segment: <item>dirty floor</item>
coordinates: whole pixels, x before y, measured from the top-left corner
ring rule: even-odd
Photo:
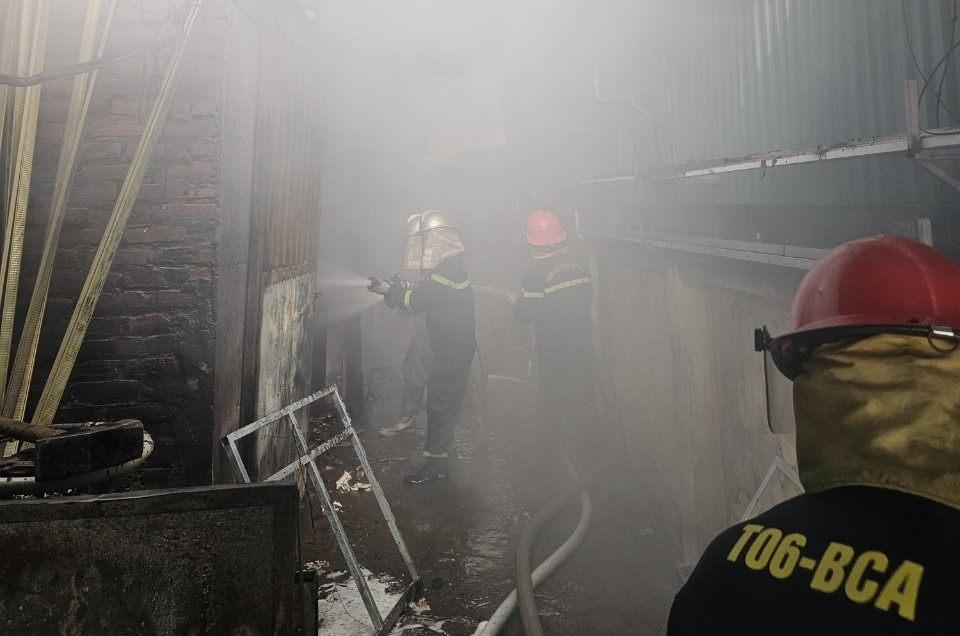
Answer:
[[[400,621],[447,619],[439,628],[443,634],[471,635],[515,586],[515,550],[518,533],[533,511],[526,508],[530,468],[524,450],[530,444],[531,398],[523,384],[490,380],[477,418],[467,412],[456,432],[459,463],[454,477],[445,482],[415,486],[404,485],[401,480],[417,463],[425,425],[425,412],[418,418],[417,429],[384,439],[376,433],[381,426],[392,423],[398,412],[402,380],[399,368],[375,371],[364,413],[353,420],[423,580],[426,613]],[[594,508],[591,526],[582,546],[536,592],[544,632],[561,636],[579,634],[610,635],[663,633],[670,601],[679,584],[672,537],[657,527],[657,500],[626,467],[591,490]],[[342,507],[340,515],[361,565],[377,576],[387,575],[410,581],[371,491],[337,492],[334,483],[343,470],[355,470],[358,463],[350,446],[335,448],[319,460],[331,496]],[[333,571],[346,569],[317,500],[305,499],[301,521],[304,560],[322,563]],[[535,555],[535,565],[576,526],[580,505],[572,504],[545,533]],[[314,439],[329,438],[337,426],[328,418],[313,420]],[[502,634],[523,634],[516,614]],[[403,634],[436,634],[435,628],[419,627]],[[354,617],[358,623],[369,620],[361,611]]]

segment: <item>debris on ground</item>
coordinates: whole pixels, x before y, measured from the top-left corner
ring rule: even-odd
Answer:
[[[320,572],[328,572],[330,569],[330,563],[327,561],[317,560],[309,561],[304,564],[303,568],[307,570],[314,570]]]
[[[329,562],[317,560],[306,563],[305,567],[325,572],[319,587],[318,616],[319,633],[329,636],[368,636],[372,630],[372,625],[356,585],[346,570],[329,571]],[[477,621],[466,617],[443,618],[431,615],[431,608],[427,597],[420,597],[417,601],[409,603],[410,612],[401,616],[398,622],[390,632],[390,636],[418,636],[422,635],[469,636],[477,630]],[[405,587],[397,578],[388,574],[375,575],[365,568],[361,568],[377,606],[383,616],[400,600]]]
[[[457,428],[456,444],[459,460],[456,478],[429,488],[410,488],[401,479],[415,465],[426,434],[424,425],[405,435],[383,438],[375,434],[379,427],[394,423],[401,401],[403,384],[402,369],[391,367],[372,374],[379,397],[358,420],[371,432],[361,439],[421,577],[423,590],[411,600],[426,597],[430,610],[419,615],[407,606],[390,634],[394,636],[470,636],[514,588],[515,536],[532,510],[524,496],[524,487],[534,472],[523,449],[534,443],[516,423],[528,421],[526,408],[500,385],[489,388],[485,421],[493,432],[482,455],[472,432]],[[635,485],[619,481],[595,498],[595,514],[605,522],[594,524],[583,546],[571,559],[566,576],[559,571],[536,590],[545,631],[556,636],[664,633],[667,609],[678,586],[670,539],[654,522],[665,515],[652,501],[633,502]],[[349,471],[351,484],[370,479],[356,476],[357,456],[349,449],[332,449],[324,458],[321,476],[329,491],[345,505],[339,514],[358,559],[373,572],[392,574],[393,584],[369,583],[392,596],[376,601],[384,614],[406,591],[409,578],[376,498],[335,491],[335,483]],[[307,498],[301,511],[304,560],[329,560],[332,567],[343,571],[334,596],[329,589],[321,603],[327,617],[320,633],[329,636],[367,635],[374,632],[321,508]],[[576,506],[558,524],[573,529],[580,515]],[[550,551],[549,543],[567,538],[557,527],[558,537],[545,537],[542,557]],[[504,633],[519,633],[520,617],[514,614]],[[335,427],[323,431],[311,444],[321,443]],[[345,614],[340,597],[356,620]],[[630,583],[611,587],[610,579]],[[334,622],[334,608],[342,615]],[[352,593],[354,604],[345,602]]]
[[[337,490],[342,492],[363,491],[372,491],[372,486],[370,483],[361,481],[365,476],[364,470],[358,467],[352,475],[350,471],[345,470],[341,476],[336,482],[336,486]]]
[[[321,582],[319,587],[318,616],[319,633],[332,636],[368,636],[373,630],[372,624],[358,589],[347,571],[329,572]],[[375,576],[368,570],[362,569],[372,595],[382,615],[386,615],[401,597],[401,593],[392,593],[387,590],[396,589],[394,576]]]

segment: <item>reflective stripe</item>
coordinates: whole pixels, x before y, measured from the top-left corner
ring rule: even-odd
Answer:
[[[410,300],[413,290],[406,290],[404,294],[403,303],[404,307],[409,311],[413,311],[410,304]]]
[[[543,293],[545,294],[583,284],[590,284],[590,279],[585,277],[556,284],[546,288]]]
[[[428,458],[433,458],[445,459],[449,456],[446,452],[437,454],[438,453],[432,453],[426,450],[422,450],[422,456]]]
[[[533,292],[522,289],[521,294],[523,298],[543,298],[545,293],[541,292]]]
[[[551,252],[549,248],[536,248],[539,250],[545,250],[542,252],[538,251],[531,255],[533,259],[537,260],[549,258],[554,256],[562,254],[566,254],[570,249],[566,246]]]
[[[444,277],[434,273],[435,274],[431,274],[430,279],[443,285],[455,290],[461,290],[470,286],[470,282],[469,277],[462,282],[456,283]]]

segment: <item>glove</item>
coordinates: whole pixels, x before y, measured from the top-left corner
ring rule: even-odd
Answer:
[[[398,284],[391,284],[384,295],[384,300],[386,305],[391,308],[403,307],[404,296],[406,291],[402,285]]]
[[[368,277],[371,282],[367,287],[368,290],[379,295],[384,296],[390,287],[390,284],[383,280],[376,277]]]

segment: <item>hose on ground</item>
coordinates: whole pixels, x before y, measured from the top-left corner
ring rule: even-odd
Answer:
[[[527,636],[543,636],[534,594],[534,589],[544,580],[571,554],[579,547],[589,527],[592,514],[592,502],[585,481],[595,485],[613,471],[619,462],[613,461],[622,449],[618,441],[623,440],[624,434],[622,411],[609,375],[601,369],[596,378],[605,416],[615,428],[608,437],[609,442],[605,460],[596,465],[605,467],[586,480],[582,479],[564,451],[562,457],[573,479],[530,519],[521,532],[518,541],[516,562],[517,586],[496,609],[478,636],[497,636],[503,628],[519,602],[524,629]],[[567,539],[531,573],[530,560],[533,544],[543,525],[579,493],[582,512],[578,525]],[[484,292],[493,297],[500,297],[501,290],[485,287]],[[496,379],[515,380],[500,376],[490,376]]]
[[[553,573],[556,568],[571,554],[576,550],[582,541],[589,527],[592,515],[592,503],[589,493],[581,490],[580,495],[581,513],[579,522],[571,535],[548,557],[538,566],[526,580],[530,582],[529,593]],[[506,624],[518,604],[518,590],[514,589],[496,609],[478,636],[497,636]],[[561,493],[564,502],[569,501],[568,493]],[[527,550],[527,563],[529,568],[529,550]]]

